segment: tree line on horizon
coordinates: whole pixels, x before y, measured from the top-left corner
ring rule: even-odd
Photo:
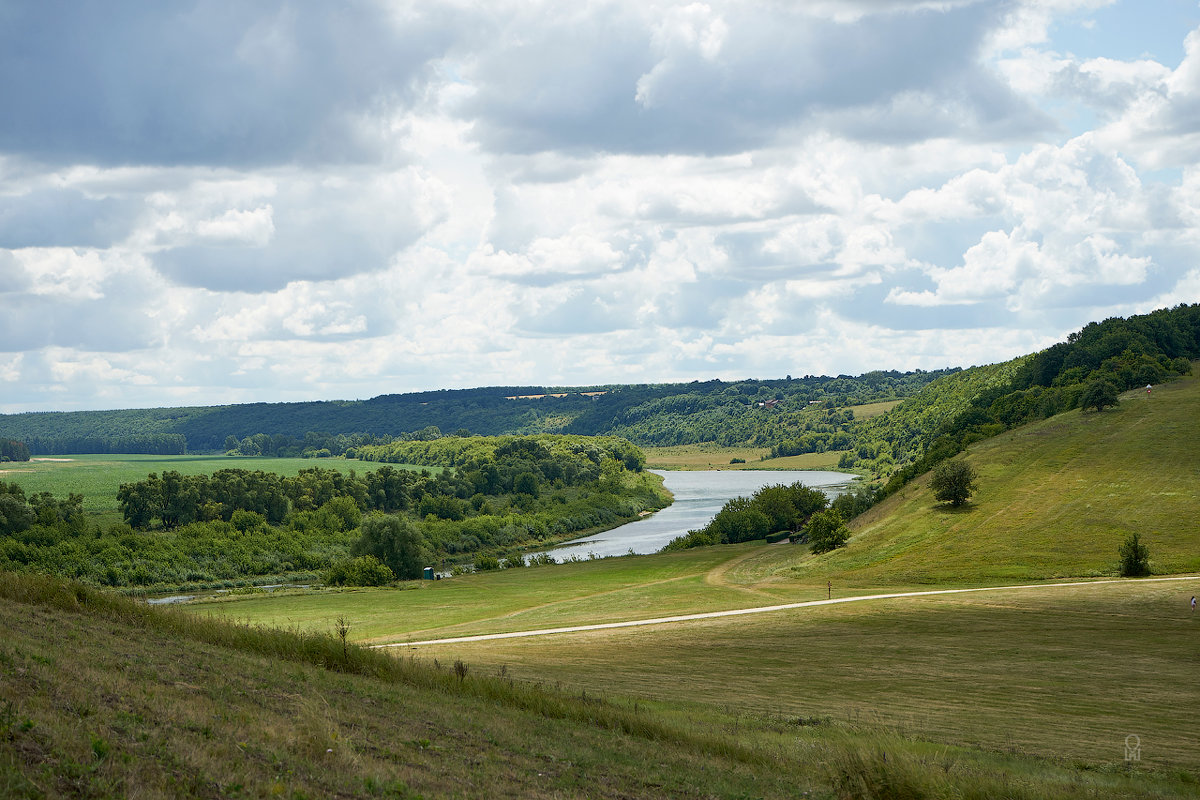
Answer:
[[[83,452],[149,452],[165,454],[207,450],[244,455],[353,457],[396,442],[435,440],[449,436],[549,433],[621,436],[641,446],[709,443],[769,448],[769,458],[820,452],[839,452],[838,468],[858,470],[886,484],[889,492],[974,442],[1029,421],[1088,404],[1094,397],[1111,405],[1112,393],[1189,374],[1192,360],[1200,357],[1200,303],[1091,323],[1046,350],[996,365],[929,372],[872,372],[857,376],[784,378],[779,380],[589,387],[606,393],[589,397],[575,390],[560,398],[508,399],[551,391],[540,387],[499,387],[380,396],[366,401],[258,404],[221,407],[0,415],[0,435],[20,440],[21,430],[35,431],[22,439],[32,454]],[[883,400],[901,400],[895,408],[871,419],[857,420],[849,406]]]
[[[431,430],[480,435],[555,433],[575,435],[617,435],[643,446],[700,443],[771,445],[805,429],[811,406],[831,407],[905,398],[949,371],[877,371],[858,376],[806,376],[799,378],[583,387],[605,393],[587,397],[578,387],[557,398],[553,387],[495,387],[379,396],[370,400],[297,403],[259,403],[228,406],[79,412],[46,412],[0,415],[0,434],[26,442],[35,455],[114,451],[114,439],[124,437],[125,452],[161,454],[233,452],[241,455],[300,456],[340,455],[362,442],[381,445],[392,439],[412,438]],[[512,399],[546,394],[538,399]]]

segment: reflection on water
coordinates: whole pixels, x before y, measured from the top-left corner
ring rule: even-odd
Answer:
[[[727,501],[737,496],[748,496],[764,486],[800,482],[807,486],[822,490],[831,500],[848,490],[855,476],[840,472],[814,471],[721,470],[715,471],[655,471],[655,474],[663,475],[665,487],[675,495],[673,505],[651,516],[595,535],[574,540],[547,551],[560,561],[572,556],[587,557],[591,554],[601,557],[633,553],[644,554],[657,552],[673,538],[705,526]]]

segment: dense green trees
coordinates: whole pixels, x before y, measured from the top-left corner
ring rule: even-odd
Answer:
[[[187,443],[184,435],[171,433],[153,434],[142,434],[127,432],[111,435],[99,433],[73,434],[51,432],[47,434],[26,436],[25,442],[31,454],[47,456],[88,453],[117,454],[181,455],[187,453]],[[59,416],[51,412],[41,416],[54,417]],[[99,414],[107,412],[72,412],[80,414],[93,413]]]
[[[671,541],[663,550],[668,551],[708,545],[736,543],[764,538],[771,534],[798,530],[815,514],[826,508],[828,501],[824,493],[798,482],[787,486],[777,485],[762,487],[750,497],[736,497],[726,503],[705,528],[692,531]]]
[[[58,500],[44,493],[27,498],[19,487],[0,483],[0,532],[12,534],[0,537],[0,569],[38,570],[112,586],[167,586],[189,583],[218,584],[259,578],[317,580],[321,572],[345,583],[390,579],[363,557],[373,556],[395,577],[417,577],[412,565],[450,557],[468,560],[481,553],[495,556],[530,544],[548,544],[585,530],[630,521],[643,511],[661,508],[667,501],[656,475],[625,470],[625,463],[641,464],[640,458],[628,458],[628,441],[591,441],[580,437],[473,439],[464,463],[440,471],[400,469],[384,463],[363,475],[311,466],[291,478],[260,470],[224,469],[209,475],[186,476],[171,470],[120,486],[117,499],[127,522],[104,529],[83,513],[80,495]]]
[[[380,396],[370,400],[305,403],[260,403],[231,406],[0,415],[0,436],[24,439],[35,454],[110,452],[180,453],[225,451],[245,455],[312,456],[353,454],[361,445],[382,445],[394,439],[432,440],[451,430],[489,435],[547,433],[618,436],[643,444],[680,444],[700,442],[767,445],[834,432],[822,416],[826,410],[850,404],[904,398],[946,372],[870,372],[858,377],[807,376],[793,379],[694,382],[689,384],[615,385],[560,390],[543,387],[495,387]],[[837,449],[837,443],[821,437],[822,449]]]
[[[389,568],[396,577],[402,579],[418,579],[422,577],[422,571],[430,557],[422,535],[412,523],[395,515],[373,515],[363,522],[360,537],[351,551],[356,556],[372,555]]]
[[[28,461],[30,458],[30,452],[25,443],[14,439],[0,438],[0,462],[9,461]]]
[[[8,535],[26,530],[36,522],[37,518],[35,513],[28,503],[23,489],[18,485],[0,481],[0,535]]]

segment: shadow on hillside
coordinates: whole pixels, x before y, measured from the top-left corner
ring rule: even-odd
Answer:
[[[944,503],[938,503],[932,506],[933,510],[940,513],[951,515],[965,514],[973,512],[976,507],[973,503],[968,502],[958,506],[954,506]]]

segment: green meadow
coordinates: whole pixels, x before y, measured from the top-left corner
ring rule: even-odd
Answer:
[[[731,549],[702,548],[678,553],[600,559],[555,565],[470,574],[441,581],[408,583],[404,588],[317,590],[240,595],[226,599],[214,598],[188,607],[237,621],[308,630],[328,630],[331,620],[340,616],[353,621],[352,639],[365,643],[478,634],[653,617],[668,614],[710,611],[760,602],[764,595],[712,584],[731,558]],[[757,551],[763,545],[753,544],[736,547],[738,555]]]
[[[117,518],[119,510],[116,495],[121,484],[144,480],[148,474],[174,470],[183,475],[211,474],[222,469],[262,470],[285,476],[294,476],[304,469],[317,467],[362,473],[371,471],[379,465],[339,458],[319,459],[250,457],[215,455],[194,455],[172,456],[125,454],[110,455],[86,454],[44,458],[36,457],[28,462],[11,462],[0,466],[0,480],[19,484],[27,495],[45,491],[63,497],[71,493],[83,494],[85,511]],[[424,469],[437,473],[441,468],[393,464],[395,468]]]

